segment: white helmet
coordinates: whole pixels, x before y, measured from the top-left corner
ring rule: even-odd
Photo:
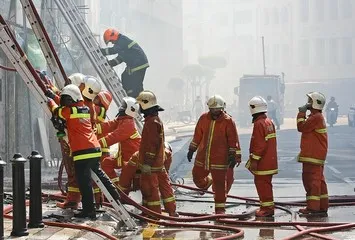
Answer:
[[[79,87],[83,82],[84,84],[84,81],[85,75],[81,73],[75,73],[73,74],[68,77],[71,82],[71,84],[73,84]]]
[[[136,99],[139,104],[143,110],[145,110],[151,108],[155,106],[158,106],[156,97],[154,93],[150,91],[146,90],[145,90],[141,92],[140,92]]]
[[[207,103],[208,107],[209,107],[209,109],[225,108],[226,104],[224,99],[219,95],[215,95],[210,98],[209,99]]]
[[[68,84],[70,85],[66,85],[62,90],[60,95],[63,96],[63,95],[67,95],[71,97],[75,102],[82,101],[83,99],[82,95],[81,94],[80,90],[77,86],[73,84]]]
[[[267,112],[267,103],[265,99],[260,96],[255,96],[248,103],[251,114],[252,115],[256,114],[257,113]]]
[[[85,88],[83,89],[82,94],[85,97],[91,100],[93,100],[98,94],[101,90],[101,85],[98,79],[92,76],[86,76],[84,79]]]
[[[124,110],[125,108],[125,114],[126,114],[134,118],[137,118],[139,115],[139,105],[137,101],[134,98],[130,97],[124,97],[123,100],[124,101],[122,107]]]
[[[309,96],[308,97],[312,99],[312,107],[313,109],[322,110],[324,107],[326,100],[325,96],[322,93],[318,92],[311,92],[305,95]]]

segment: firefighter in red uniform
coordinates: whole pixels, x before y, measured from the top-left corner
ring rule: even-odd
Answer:
[[[235,123],[231,117],[224,111],[225,105],[224,99],[218,95],[214,95],[208,100],[207,104],[209,108],[209,112],[203,113],[199,119],[195,129],[193,140],[190,144],[187,158],[190,163],[194,152],[197,150],[194,166],[192,172],[194,184],[200,189],[207,190],[211,185],[215,193],[214,199],[215,203],[215,214],[225,214],[225,209],[226,195],[230,189],[234,179],[233,178],[234,166],[238,163],[238,167],[241,161],[241,154],[237,130]],[[208,177],[209,173],[211,173],[212,178]]]
[[[112,101],[112,96],[110,92],[106,90],[103,90],[94,98],[93,102],[95,107],[95,111],[97,114],[96,123],[100,123],[105,121],[107,112],[110,105]],[[101,191],[99,187],[94,183],[94,195],[95,199],[96,207],[99,208],[101,204],[103,199]],[[102,155],[100,159],[100,163],[103,163],[102,162],[105,158],[110,156],[110,151],[109,147],[105,148],[101,147],[101,149]],[[96,134],[98,140],[99,139],[104,136],[101,134]]]
[[[114,169],[121,169],[124,163],[127,163],[131,157],[139,148],[141,137],[135,126],[134,118],[138,116],[139,106],[135,99],[130,97],[124,97],[122,105],[119,110],[117,117],[113,120],[97,124],[96,125],[97,133],[105,136],[101,138],[100,137],[99,141],[102,148],[106,148],[114,144],[118,143],[118,151],[116,156],[112,157],[106,157],[101,163],[102,168],[114,184],[118,185],[118,181],[119,179]]]
[[[249,106],[251,114],[253,118],[252,121],[254,125],[249,149],[250,153],[248,162],[246,163],[246,167],[254,176],[254,181],[260,202],[260,209],[257,210],[255,214],[258,217],[269,217],[274,215],[274,205],[273,194],[272,179],[273,175],[278,173],[277,152],[277,145],[275,127],[271,120],[266,116],[267,108],[267,104],[266,100],[259,96],[255,96],[249,102]]]
[[[322,112],[326,100],[324,95],[318,92],[312,92],[308,94],[308,102],[303,106],[299,107],[299,112],[297,116],[297,130],[302,133],[301,138],[301,144],[300,146],[301,150],[298,157],[298,161],[302,163],[302,177],[303,183],[306,193],[307,207],[299,210],[300,213],[305,214],[310,214],[322,212],[323,213],[327,213],[328,207],[328,195],[327,186],[323,172],[324,172],[324,163],[326,159],[328,144],[326,124]],[[306,117],[307,110],[310,110],[310,115]]]
[[[91,170],[98,176],[114,199],[118,199],[119,195],[112,183],[100,168],[99,161],[101,154],[100,145],[93,131],[90,119],[90,109],[86,106],[84,104],[83,98],[78,87],[72,84],[69,84],[62,89],[59,108],[57,105],[51,98],[48,104],[55,116],[66,121],[69,142],[74,162],[76,179],[82,196],[82,206],[83,210],[80,213],[74,214],[74,217],[83,218],[88,217],[92,219],[96,219],[94,200],[92,189]]]
[[[140,110],[144,114],[145,122],[142,132],[142,138],[139,150],[139,167],[141,171],[141,189],[143,200],[143,204],[149,209],[158,213],[161,213],[161,205],[160,201],[162,200],[165,206],[165,209],[170,216],[179,216],[176,212],[176,204],[175,199],[168,175],[164,166],[164,142],[165,140],[163,124],[157,113],[164,110],[158,105],[155,94],[150,91],[142,91],[136,99],[140,106]]]

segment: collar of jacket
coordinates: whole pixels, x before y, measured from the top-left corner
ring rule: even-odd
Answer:
[[[120,120],[121,119],[129,119],[134,118],[130,116],[125,114],[126,115],[118,115],[117,114],[116,119]]]
[[[259,119],[266,118],[268,117],[266,116],[265,112],[261,112],[263,113],[257,113],[253,115],[252,122],[253,123]]]
[[[207,111],[208,119],[217,121],[227,118],[228,114],[225,113],[227,112],[222,111],[218,118],[217,119],[213,119],[211,114],[212,113],[208,112]]]
[[[141,110],[141,111],[144,115],[144,119],[145,118],[149,116],[157,116],[159,111],[164,111],[163,107],[162,109],[158,104],[157,106],[155,106],[145,110]]]
[[[307,116],[315,115],[319,113],[321,114],[322,112],[322,110],[314,109],[313,108],[311,109],[310,110],[311,113]]]

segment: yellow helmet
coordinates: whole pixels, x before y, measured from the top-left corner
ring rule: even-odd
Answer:
[[[151,108],[155,106],[158,106],[157,101],[157,99],[154,93],[150,91],[146,90],[145,90],[140,93],[139,94],[136,99],[139,104],[143,110],[145,110]]]

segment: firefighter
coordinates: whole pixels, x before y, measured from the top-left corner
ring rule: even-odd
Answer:
[[[126,92],[128,96],[137,97],[140,92],[143,91],[143,83],[145,75],[146,70],[149,66],[148,60],[146,55],[143,50],[138,44],[137,42],[132,40],[115,29],[109,28],[104,33],[103,37],[105,44],[112,43],[113,47],[102,49],[101,50],[104,56],[111,55],[116,55],[118,56],[108,62],[113,67],[123,62],[126,62],[126,67],[121,77],[122,79],[122,85]]]
[[[100,123],[105,121],[106,115],[109,107],[112,101],[112,96],[110,92],[106,90],[103,90],[95,97],[93,102],[95,106],[95,110],[97,114],[96,123]],[[101,191],[99,187],[95,184],[94,185],[94,196],[97,209],[98,208],[99,208],[101,204],[103,199]],[[102,163],[105,158],[110,156],[110,151],[109,147],[105,148],[101,147],[101,149],[102,155],[100,159],[100,163]],[[98,139],[100,139],[104,135],[100,134],[96,134]]]
[[[195,128],[193,139],[189,146],[189,150],[187,156],[189,162],[191,162],[194,153],[197,149],[197,153],[192,171],[193,179],[196,186],[203,190],[207,190],[211,185],[215,193],[214,199],[215,203],[215,214],[225,214],[225,208],[226,196],[233,182],[233,168],[237,163],[237,168],[241,161],[241,154],[237,130],[235,123],[231,117],[224,111],[225,105],[224,99],[218,95],[214,95],[207,102],[209,112],[203,113],[200,117]],[[211,177],[207,175],[211,173]]]
[[[69,142],[74,162],[76,179],[82,196],[82,206],[83,210],[79,213],[74,214],[74,217],[80,218],[84,218],[88,217],[93,220],[96,219],[94,200],[92,189],[91,170],[98,176],[114,199],[118,199],[119,195],[114,186],[101,169],[99,162],[101,155],[100,145],[93,131],[91,123],[90,109],[84,104],[84,100],[79,88],[73,84],[69,84],[62,89],[61,93],[60,104],[62,106],[58,106],[51,98],[49,101],[49,106],[53,111],[54,115],[66,121]]]
[[[136,99],[140,106],[140,110],[144,114],[145,122],[142,132],[142,138],[139,150],[139,158],[138,162],[141,173],[141,189],[143,200],[143,204],[149,209],[158,213],[161,213],[161,206],[160,201],[162,200],[166,210],[170,216],[179,216],[176,212],[176,204],[175,199],[168,175],[164,166],[164,144],[165,140],[163,123],[162,122],[158,115],[159,112],[164,110],[158,105],[156,97],[154,93],[146,90],[141,92]]]
[[[124,163],[127,163],[133,154],[134,153],[139,150],[139,146],[141,141],[141,137],[139,133],[136,128],[134,120],[138,115],[139,110],[139,106],[135,99],[131,97],[124,97],[123,101],[118,113],[117,117],[113,120],[107,121],[102,123],[96,124],[96,133],[105,136],[101,138],[100,137],[99,141],[102,148],[106,148],[114,144],[118,143],[118,151],[115,157],[105,157],[101,163],[102,168],[114,184],[118,185],[118,181],[119,179],[114,169],[121,169]]]
[[[250,151],[249,159],[246,164],[246,168],[254,175],[254,181],[260,202],[260,209],[257,210],[255,214],[258,217],[270,217],[274,215],[274,205],[272,181],[273,175],[278,173],[277,152],[277,145],[275,127],[272,121],[266,116],[267,108],[267,102],[261,96],[254,96],[249,102],[249,108],[252,116],[253,130],[251,138],[249,151]]]
[[[299,210],[300,213],[305,214],[310,214],[322,212],[323,213],[327,213],[328,207],[328,195],[327,186],[323,172],[324,172],[324,163],[326,159],[328,144],[327,131],[325,121],[322,112],[326,100],[324,94],[317,92],[312,92],[308,94],[307,93],[308,101],[304,106],[299,107],[299,111],[297,117],[297,128],[300,133],[301,131],[301,150],[298,157],[298,161],[302,163],[302,177],[303,183],[306,193],[307,207]],[[310,110],[310,115],[306,117],[307,110]]]

